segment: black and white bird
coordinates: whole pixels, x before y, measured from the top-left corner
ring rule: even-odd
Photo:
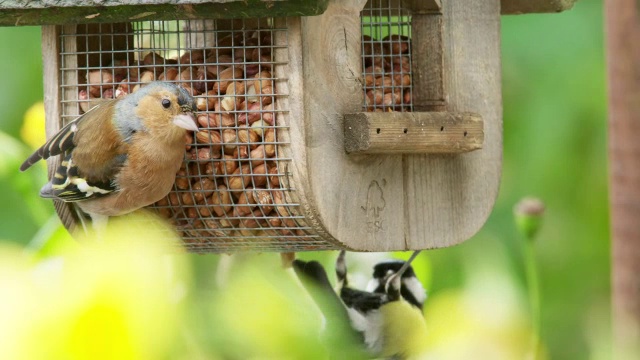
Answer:
[[[378,282],[384,283],[381,290],[376,287],[375,291],[364,291],[349,287],[345,257],[346,253],[342,250],[336,262],[337,294],[332,288],[323,267],[316,261],[306,262],[296,259],[293,264],[295,270],[323,313],[327,322],[327,331],[332,331],[333,327],[332,323],[344,323],[344,317],[348,318],[350,331],[348,335],[358,339],[372,356],[399,359],[413,359],[423,352],[426,335],[426,324],[420,308],[427,295],[422,287],[416,287],[410,280],[411,287],[404,285],[405,293],[412,296],[403,297],[403,280],[416,279],[410,263],[418,253],[417,251],[408,262],[402,262],[401,267],[384,267],[383,276],[378,276]],[[410,268],[411,276],[403,277]]]
[[[410,265],[404,272],[401,277],[401,284],[400,293],[403,299],[422,310],[427,297],[426,291],[414,272],[413,268]],[[391,260],[377,263],[373,269],[373,277],[366,286],[366,291],[376,293],[385,293],[385,286],[390,277],[399,271],[406,262],[402,260]]]

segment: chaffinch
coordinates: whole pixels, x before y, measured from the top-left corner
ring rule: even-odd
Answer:
[[[198,131],[192,112],[195,108],[194,100],[186,90],[173,84],[164,82],[150,82],[139,90],[123,98],[102,101],[85,113],[65,126],[27,159],[19,168],[23,172],[39,160],[62,154],[64,158],[51,181],[44,185],[40,192],[41,197],[73,202],[83,211],[91,216],[95,226],[98,222],[105,224],[109,216],[117,216],[126,214],[153,203],[165,197],[171,189],[184,157],[186,131]]]
[[[373,292],[354,289],[348,286],[345,252],[341,251],[336,262],[337,294],[332,289],[324,269],[317,261],[306,262],[294,259],[293,267],[325,316],[328,324],[347,318],[351,328],[347,335],[359,337],[367,351],[373,355],[384,358],[413,359],[419,358],[425,349],[426,325],[421,309],[422,303],[419,299],[427,298],[423,286],[416,287],[412,282],[403,281],[412,278],[417,280],[410,264],[420,251],[415,252],[407,262],[402,261],[378,264],[374,269],[374,280],[383,282],[382,289],[375,288]],[[381,270],[385,275],[378,275]],[[413,275],[404,276],[408,272]],[[405,296],[410,293],[410,297]]]

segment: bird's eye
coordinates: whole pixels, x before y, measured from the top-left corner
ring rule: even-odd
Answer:
[[[166,109],[168,109],[171,105],[171,101],[167,99],[163,99],[162,102],[162,106]]]

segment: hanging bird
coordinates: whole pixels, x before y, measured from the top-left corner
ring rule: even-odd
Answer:
[[[311,284],[305,285],[307,289],[312,289],[311,294],[324,314],[328,324],[344,316],[348,317],[352,331],[356,333],[360,340],[371,355],[386,358],[410,359],[420,355],[424,348],[426,332],[426,325],[422,312],[417,306],[410,303],[401,296],[402,276],[410,267],[410,263],[419,252],[415,252],[411,259],[394,273],[387,276],[383,292],[373,292],[354,289],[348,286],[347,271],[344,251],[342,251],[336,262],[336,268],[338,295],[333,291],[323,268],[316,262],[306,262],[296,259],[293,264],[296,271],[301,278]],[[337,308],[336,303],[343,306]],[[328,302],[332,307],[327,307]],[[414,297],[420,297],[417,293]]]
[[[400,293],[403,299],[421,310],[427,297],[427,293],[422,284],[415,275],[413,268],[410,265],[401,276],[401,282]],[[385,293],[385,286],[390,276],[398,272],[406,262],[401,260],[390,260],[375,264],[373,271],[373,277],[366,286],[366,291],[377,293]]]
[[[62,154],[63,159],[54,176],[40,191],[40,196],[74,203],[84,212],[91,216],[95,228],[105,228],[108,217],[123,215],[153,203],[165,197],[171,189],[184,156],[186,131],[198,131],[192,112],[195,108],[194,100],[184,88],[165,82],[150,82],[139,90],[123,98],[101,101],[87,112],[65,126],[27,159],[19,169],[24,171],[41,159]]]

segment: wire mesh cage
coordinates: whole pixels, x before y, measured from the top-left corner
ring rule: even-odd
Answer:
[[[394,111],[413,111],[411,92],[412,79],[411,74],[411,17],[408,11],[404,9],[401,2],[394,2],[386,0],[370,0],[365,6],[361,14],[362,34],[362,67],[364,96],[363,109],[367,111],[381,112]]]
[[[285,71],[278,71],[277,67],[287,63],[287,21],[270,18],[226,21],[200,20],[178,21],[146,21],[123,24],[109,24],[64,26],[60,32],[61,52],[62,119],[66,123],[90,109],[93,99],[120,98],[136,91],[150,81],[159,80],[177,83],[189,91],[196,99],[199,132],[187,135],[185,159],[169,195],[150,207],[174,223],[190,251],[232,251],[243,248],[255,250],[283,249],[302,250],[336,248],[333,244],[324,241],[308,227],[300,213],[293,184],[288,179],[291,160],[281,150],[288,145],[286,128],[277,118],[287,111],[286,87],[279,88],[278,83],[287,80]]]

